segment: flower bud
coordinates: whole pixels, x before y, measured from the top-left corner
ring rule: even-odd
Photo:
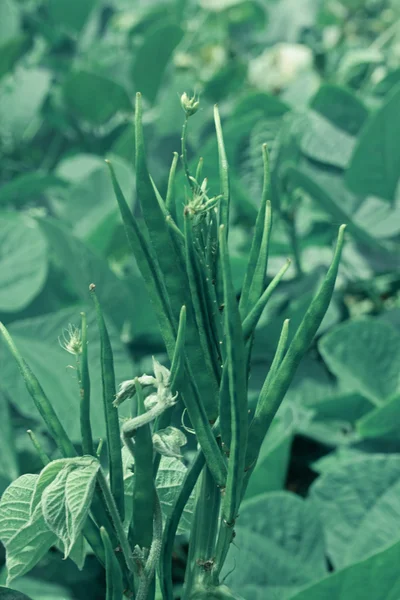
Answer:
[[[196,113],[199,107],[199,102],[198,98],[195,97],[197,96],[191,96],[193,97],[189,98],[185,91],[181,96],[181,105],[186,114],[187,117],[189,117]]]
[[[153,435],[153,445],[155,450],[164,456],[178,458],[178,459],[182,458],[180,451],[180,448],[188,442],[183,432],[176,428],[171,426],[158,431]]]

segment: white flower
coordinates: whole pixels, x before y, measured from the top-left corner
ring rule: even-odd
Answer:
[[[312,51],[304,45],[298,44],[281,43],[276,45],[271,49],[267,49],[250,63],[249,68],[249,79],[251,84],[264,91],[271,92],[278,91],[286,87],[296,79],[301,72],[308,71],[312,68],[313,60]]]
[[[63,339],[59,338],[59,342],[62,348],[71,354],[77,355],[82,353],[82,347],[81,330],[69,323],[67,330],[66,328],[63,332],[62,338]]]

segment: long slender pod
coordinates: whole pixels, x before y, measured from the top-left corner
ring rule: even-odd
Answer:
[[[149,600],[149,593],[152,593],[151,586],[154,586],[154,579],[157,566],[160,558],[162,546],[162,514],[160,502],[156,490],[155,492],[154,514],[153,525],[153,537],[152,542],[144,568],[140,578],[140,582],[136,598],[136,600]]]
[[[291,265],[291,260],[287,258],[287,261],[275,276],[270,283],[259,299],[247,315],[242,324],[244,340],[247,342],[250,338],[254,331],[265,307],[272,295],[278,285]]]
[[[270,235],[272,226],[272,212],[270,198],[270,169],[268,153],[266,144],[263,144],[262,151],[264,170],[263,187],[261,203],[257,216],[248,263],[242,288],[239,306],[242,319],[244,319],[260,297],[265,286],[266,270],[267,272]]]
[[[81,331],[82,351],[79,360],[79,373],[80,395],[80,422],[82,446],[83,453],[89,455],[95,455],[93,443],[90,415],[90,380],[88,364],[87,320],[86,315],[83,311],[81,314]]]
[[[116,178],[114,170],[110,162],[107,161],[110,171],[114,191],[119,207],[123,221],[127,238],[140,270],[146,282],[149,295],[156,312],[162,334],[169,354],[172,355],[175,342],[175,338],[172,311],[168,296],[157,259],[150,245],[147,241],[136,220],[130,210],[121,188]]]
[[[223,498],[221,520],[216,549],[215,563],[213,572],[219,573],[226,556],[233,537],[233,528],[242,496],[248,428],[247,377],[245,355],[245,348],[239,309],[233,285],[226,237],[223,224],[221,224],[219,242],[223,280],[226,348],[226,366],[228,374],[230,414],[230,427],[231,433],[227,480]],[[227,415],[227,411],[221,412],[220,418]]]
[[[110,484],[112,493],[122,520],[124,519],[124,488],[120,432],[118,412],[113,403],[115,398],[116,392],[114,366],[112,349],[108,332],[103,315],[101,307],[96,294],[94,284],[91,284],[90,289],[92,299],[95,307],[101,347],[101,369],[103,400],[103,405],[106,427],[108,462],[110,477]]]
[[[227,236],[229,225],[229,216],[230,194],[229,169],[224,142],[220,116],[218,106],[214,105],[214,118],[217,140],[219,163],[220,185],[221,194],[222,196],[219,205],[219,224],[225,225],[226,229],[226,234]]]
[[[165,203],[167,209],[172,216],[175,221],[176,218],[176,208],[174,194],[174,189],[176,169],[179,157],[178,153],[174,152],[171,166],[169,174],[167,190]]]
[[[28,391],[32,398],[37,409],[44,421],[51,436],[64,457],[73,457],[77,455],[76,450],[68,436],[53,407],[46,395],[38,380],[26,362],[22,357],[9,333],[4,325],[0,322],[0,331],[7,346],[16,361]]]
[[[50,462],[50,458],[47,455],[33,431],[29,429],[27,432],[32,444],[36,451],[43,465],[44,466],[45,466]]]
[[[325,278],[318,292],[309,307],[303,319],[273,380],[268,385],[264,386],[258,400],[255,414],[249,429],[249,442],[246,469],[254,468],[262,442],[279,407],[301,360],[308,349],[327,311],[332,295],[338,271],[344,240],[344,233],[346,226],[342,225],[339,229],[339,233],[333,260]]]
[[[124,592],[123,580],[121,570],[118,562],[115,556],[113,548],[109,537],[105,529],[101,526],[100,531],[104,547],[105,557],[106,583],[106,593],[105,600],[121,600]]]
[[[202,274],[199,267],[199,262],[194,244],[191,217],[189,211],[185,211],[184,216],[186,251],[186,268],[188,275],[190,292],[201,346],[203,353],[203,361],[209,366],[209,370],[213,371],[216,383],[215,388],[215,393],[218,394],[218,385],[221,375],[221,367],[215,347],[215,340],[211,331],[212,325],[209,318],[207,302],[205,296],[205,292],[203,287]]]
[[[150,548],[152,541],[152,531],[154,508],[153,452],[153,447],[150,426],[148,423],[140,427],[131,424],[136,420],[134,419],[128,421],[123,425],[122,432],[123,439],[127,446],[133,453],[135,467],[134,474],[133,511],[132,534],[133,545],[138,545],[141,549]],[[138,416],[145,414],[146,410],[144,404],[143,390],[137,378],[135,382],[138,412]]]

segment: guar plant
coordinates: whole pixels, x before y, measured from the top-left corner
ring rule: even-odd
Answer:
[[[31,437],[44,465],[39,475],[23,475],[7,488],[0,503],[0,537],[7,551],[8,582],[30,570],[52,545],[57,545],[81,567],[84,560],[84,539],[106,569],[106,600],[134,599],[154,600],[157,580],[163,600],[173,600],[171,568],[173,547],[181,517],[190,498],[194,503],[183,595],[184,600],[237,598],[221,581],[221,570],[233,540],[239,509],[263,442],[300,361],[307,350],[327,310],[335,284],[343,244],[344,226],[341,226],[332,263],[321,286],[289,344],[289,321],[284,321],[276,352],[253,412],[249,412],[248,393],[252,343],[258,321],[272,293],[289,266],[287,262],[267,286],[266,277],[272,216],[269,198],[269,164],[266,146],[262,147],[265,183],[239,302],[233,285],[228,246],[230,200],[229,173],[218,107],[214,113],[219,158],[220,194],[210,198],[200,159],[195,173],[191,174],[186,149],[188,119],[198,110],[198,100],[183,94],[181,101],[185,114],[182,138],[181,159],[189,193],[184,204],[175,193],[174,180],[179,154],[174,155],[166,195],[163,199],[147,170],[143,137],[141,96],[137,94],[135,119],[137,195],[141,205],[141,218],[137,218],[129,208],[117,180],[112,165],[108,164],[127,237],[156,313],[170,363],[169,368],[153,360],[154,373],[125,381],[116,390],[111,343],[94,284],[89,285],[101,342],[103,403],[106,425],[107,464],[104,468],[92,438],[90,410],[98,410],[90,398],[86,315],[82,314],[81,328],[71,327],[62,341],[66,350],[76,356],[80,396],[81,453],[77,451],[40,385],[19,352],[5,327],[1,325],[3,337],[20,369],[33,400],[63,458],[50,461],[31,431]],[[171,426],[171,415],[179,402],[199,447],[186,472],[167,518],[163,517],[155,481],[163,456],[181,458],[180,447],[187,442],[182,429]],[[130,398],[132,417],[119,422],[118,406]]]

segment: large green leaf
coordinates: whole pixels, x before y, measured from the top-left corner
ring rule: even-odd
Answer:
[[[360,418],[357,424],[357,429],[361,436],[365,438],[371,438],[388,436],[398,440],[400,438],[398,425],[400,417],[400,394],[397,394],[379,407]]]
[[[83,302],[87,302],[88,294],[88,286],[92,283],[96,284],[96,291],[105,314],[113,322],[115,327],[120,331],[125,327],[133,339],[146,336],[146,341],[150,342],[155,338],[159,340],[160,336],[152,307],[149,303],[148,296],[141,279],[133,276],[121,279],[112,271],[106,259],[100,256],[75,236],[58,221],[47,219],[39,222],[51,247],[55,253],[58,259],[66,270],[73,285],[74,290]]]
[[[398,108],[400,100],[400,87],[397,86],[384,104],[368,121],[361,133],[346,175],[346,180],[349,187],[356,193],[364,195],[374,195],[389,200],[393,199],[399,178],[400,166],[400,152],[398,142],[400,135],[400,125],[398,117]]]
[[[0,495],[6,485],[7,485],[18,476],[18,470],[19,472],[15,443],[15,435],[12,427],[9,404],[5,396],[0,393]]]
[[[75,459],[69,459],[53,480],[45,489],[41,497],[41,506],[44,518],[50,530],[56,534],[57,538],[61,540],[64,546],[65,558],[69,555],[72,548],[80,536],[89,512],[95,488],[96,479],[100,464],[96,459],[88,457],[82,457]]]
[[[257,600],[284,600],[290,597],[292,593],[302,586],[324,576],[326,572],[322,531],[313,508],[308,502],[288,492],[276,492],[257,496],[243,503],[237,523],[235,540],[231,547],[224,570],[227,585],[246,598]]]
[[[341,383],[350,390],[357,391],[376,404],[379,404],[392,396],[400,390],[400,336],[393,327],[386,323],[370,318],[345,323],[338,326],[322,338],[319,345],[320,351],[328,367],[338,378]]]
[[[13,587],[20,596],[16,596],[15,600],[25,600],[25,598],[31,598],[34,600],[74,600],[75,597],[72,596],[70,591],[60,585],[43,580],[35,579],[33,577],[26,576],[13,582]],[[1,594],[0,595],[0,600],[3,600]]]
[[[320,515],[323,524],[328,555],[335,567],[340,568],[367,557],[388,545],[400,539],[398,524],[400,517],[400,456],[395,454],[379,455],[375,454],[348,461],[324,473],[312,487],[311,496]]]
[[[33,568],[55,542],[57,538],[49,529],[44,520],[40,505],[31,513],[30,508],[31,500],[38,477],[37,475],[23,475],[11,484],[4,493],[0,501],[0,538],[6,549],[8,576],[8,583],[13,579],[21,576]]]
[[[48,264],[46,240],[35,221],[18,213],[1,213],[0,218],[0,310],[6,312],[14,312],[25,308],[41,290],[46,280]]]
[[[133,109],[130,99],[125,89],[120,85],[112,80],[97,74],[85,71],[75,71],[70,74],[64,84],[63,89],[65,99],[69,108],[76,116],[85,120],[94,125],[99,126],[105,123],[118,112],[127,113],[131,113]]]
[[[306,114],[299,118],[297,126],[300,134],[300,147],[303,153],[308,157],[314,160],[340,168],[346,168],[354,149],[355,139],[346,132],[338,128],[331,122],[317,112],[310,111]]]
[[[86,307],[79,306],[39,317],[15,322],[9,328],[19,350],[41,383],[64,427],[73,440],[80,440],[79,415],[79,392],[74,357],[66,353],[61,347],[58,340],[69,323],[80,326],[80,310]],[[88,315],[89,367],[91,379],[91,420],[94,437],[103,437],[105,430],[103,410],[100,402],[101,394],[100,345],[98,337],[94,311],[90,306],[87,311]],[[20,413],[30,418],[40,418],[33,408],[33,403],[15,362],[9,355],[4,345],[0,343],[0,354],[2,362],[2,376],[0,382],[0,387]],[[118,382],[131,378],[133,374],[133,366],[122,344],[119,336],[112,324],[108,324],[114,352],[114,363]],[[123,405],[120,410],[123,416],[127,410]]]
[[[96,4],[98,0],[49,0],[47,10],[50,18],[56,27],[60,27],[68,32],[77,33],[83,28],[93,8]]]
[[[322,115],[336,126],[351,135],[356,135],[364,124],[368,116],[368,111],[359,98],[348,89],[340,86],[325,83],[320,88],[317,93],[311,101],[310,106],[316,111]]]
[[[35,133],[40,122],[39,111],[49,90],[51,79],[50,73],[43,69],[36,68],[24,69],[20,68],[13,75],[3,78],[0,85],[0,145],[11,152],[19,143],[27,143]]]
[[[105,164],[101,158],[94,155],[79,154],[64,160],[58,165],[57,172],[61,177],[71,181],[71,185],[65,191],[63,195],[63,201],[56,204],[57,215],[65,222],[70,223],[75,236],[85,241],[99,254],[106,254],[117,225],[120,221],[119,211],[115,199],[110,176]],[[128,201],[132,207],[134,184],[134,176],[131,166],[118,157],[112,160],[119,182]]]
[[[19,592],[6,587],[0,586],[0,600],[33,600],[21,592]]]
[[[374,555],[367,559],[347,567],[335,573],[291,597],[291,600],[371,600],[397,600],[400,596],[400,577],[398,565],[400,558],[400,543],[396,543],[383,551]]]
[[[173,22],[166,21],[161,25],[158,24],[146,33],[143,43],[137,52],[134,61],[132,72],[133,79],[137,88],[149,102],[154,102],[166,68],[174,50],[183,37],[183,31],[180,26]]]
[[[21,24],[20,8],[15,0],[4,0],[0,4],[0,37],[1,45],[17,36],[20,32]]]
[[[312,438],[322,444],[327,446],[346,445],[352,442],[359,441],[359,436],[356,430],[356,421],[372,411],[374,406],[371,402],[361,395],[356,393],[350,393],[346,394],[336,394],[332,396],[328,396],[324,399],[309,405],[308,409],[305,410],[299,422],[297,432]]]

